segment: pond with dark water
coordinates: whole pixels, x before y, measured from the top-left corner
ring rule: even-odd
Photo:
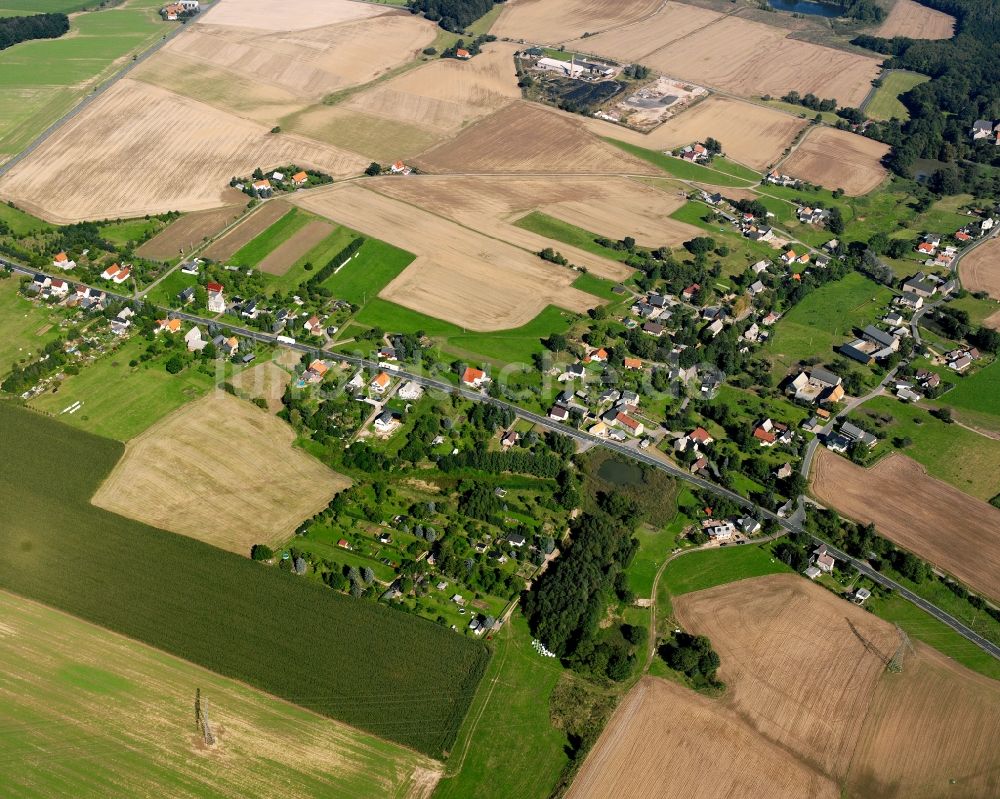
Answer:
[[[644,484],[644,470],[636,464],[610,459],[603,462],[598,469],[597,476],[607,482],[620,487],[629,486],[640,486]]]
[[[834,18],[842,16],[844,12],[843,8],[837,5],[809,0],[768,0],[769,5],[776,10],[828,18]]]

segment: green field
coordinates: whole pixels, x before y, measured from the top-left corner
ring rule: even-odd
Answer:
[[[815,356],[827,362],[835,357],[834,349],[845,342],[852,334],[852,329],[876,322],[893,295],[887,287],[876,284],[857,272],[851,272],[840,280],[826,284],[813,291],[786,313],[774,327],[771,338],[762,351],[773,363],[776,376],[780,376],[800,361]]]
[[[627,294],[616,294],[613,290],[617,283],[613,281],[595,276],[589,273],[583,273],[572,284],[573,287],[612,302],[620,301],[625,297],[631,296]]]
[[[0,532],[0,587],[48,604],[318,712],[436,757],[450,749],[489,659],[483,643],[461,637],[440,626],[378,604],[348,598],[322,586],[185,537],[158,530],[93,507],[89,498],[123,453],[123,444],[87,434],[10,404],[0,402],[0,505],[6,509]]]
[[[788,567],[772,555],[768,545],[741,545],[692,552],[679,557],[668,565],[661,578],[661,583],[671,595],[675,596],[753,577],[791,571]]]
[[[8,226],[13,234],[22,235],[30,232],[50,230],[53,226],[42,220],[5,203],[0,203],[0,222]]]
[[[320,269],[341,251],[358,234],[345,227],[337,226],[328,236],[288,268],[284,274],[278,275],[266,274],[267,285],[277,291],[284,293],[291,293],[296,291],[302,282],[308,279],[314,271]],[[306,264],[312,264],[312,271],[307,271]]]
[[[883,80],[882,85],[877,89],[864,110],[870,118],[878,120],[887,120],[894,118],[904,121],[909,119],[908,111],[898,99],[900,95],[929,80],[928,76],[903,70],[891,71]]]
[[[957,379],[955,388],[940,397],[938,402],[948,405],[959,411],[959,416],[977,425],[981,425],[994,430],[1000,430],[1000,359],[968,376]]]
[[[176,376],[165,371],[163,360],[155,360],[133,367],[129,366],[130,361],[139,358],[147,343],[139,338],[131,338],[119,349],[84,367],[78,375],[68,377],[61,383],[58,392],[42,394],[31,401],[31,406],[54,416],[77,401],[84,403],[78,412],[59,416],[61,420],[74,427],[109,438],[126,441],[137,435],[176,408],[205,394],[216,382],[211,372],[201,371],[212,367],[189,367]]]
[[[760,181],[760,175],[738,164],[719,158],[719,166],[708,167],[682,160],[655,150],[647,149],[611,138],[601,137],[609,143],[632,155],[642,159],[656,166],[665,172],[681,179],[697,181],[715,186],[730,187],[747,187]]]
[[[0,279],[0,377],[5,376],[15,362],[37,355],[45,345],[59,336],[58,327],[54,326],[58,321],[58,315],[46,307],[38,305],[18,294],[19,281],[14,277]]]
[[[108,224],[100,226],[100,233],[102,237],[117,245],[122,246],[127,244],[131,241],[141,241],[144,236],[157,232],[164,227],[164,223],[154,218],[147,219],[137,218]]]
[[[333,296],[363,307],[375,299],[380,291],[406,268],[415,259],[413,254],[377,239],[366,238],[357,255],[336,274],[324,281],[323,286],[331,291]],[[330,254],[335,256],[354,236],[349,236],[342,246]],[[317,268],[326,264],[316,261]],[[399,330],[390,326],[385,329]]]
[[[228,259],[232,264],[248,267],[255,266],[277,247],[289,239],[309,222],[313,217],[297,208],[293,208],[241,248]]]
[[[812,119],[818,114],[822,117],[823,121],[829,124],[835,124],[840,118],[833,112],[828,111],[824,112],[818,112],[800,105],[771,99],[763,102],[764,105],[789,112],[803,118]]]
[[[5,796],[99,798],[114,796],[168,796],[176,799],[247,796],[402,796],[411,785],[416,768],[437,768],[436,763],[410,750],[310,712],[152,648],[43,605],[0,591],[0,606],[6,638],[0,650],[0,680],[18,689],[4,693],[0,703],[0,745],[6,756],[0,762],[0,785]],[[217,740],[215,752],[199,751],[193,719],[195,689],[204,697]]]
[[[516,221],[515,225],[553,240],[564,243],[594,254],[618,261],[625,261],[629,255],[628,251],[610,249],[599,244],[594,240],[598,237],[591,232],[579,227],[536,211],[532,211]]]

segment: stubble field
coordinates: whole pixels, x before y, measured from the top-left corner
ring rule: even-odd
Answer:
[[[847,516],[866,523],[874,523],[881,534],[958,578],[973,588],[1000,600],[997,576],[1000,572],[1000,510],[928,475],[921,465],[903,455],[895,454],[866,469],[821,448],[817,453],[813,469],[812,490],[820,500]]]
[[[62,127],[38,149],[0,180],[0,195],[45,218],[64,223],[97,218],[132,217],[171,210],[203,210],[223,204],[233,175],[245,175],[258,166],[266,168],[289,163],[315,167],[336,177],[360,173],[368,163],[361,156],[294,136],[270,133],[264,127],[179,95],[126,78],[118,82],[97,101]]]
[[[257,236],[292,210],[288,203],[281,199],[273,199],[260,205],[242,221],[224,236],[211,244],[204,253],[207,258],[223,261],[229,258]]]
[[[886,177],[888,172],[881,164],[881,160],[889,151],[889,146],[856,134],[827,127],[817,127],[808,132],[796,150],[780,167],[780,171],[792,176],[831,189],[842,188],[847,195],[854,196],[865,194],[877,187]]]
[[[598,303],[597,297],[570,287],[578,273],[543,261],[533,254],[355,184],[311,192],[296,198],[295,204],[417,255],[416,259],[379,293],[380,297],[416,311],[477,331],[490,331],[518,327],[531,321],[549,304],[575,312],[584,312]]]
[[[284,275],[290,267],[333,232],[334,228],[328,221],[315,219],[307,222],[287,240],[281,243],[265,256],[257,265],[260,270],[266,273],[276,275]]]
[[[180,253],[200,244],[205,238],[215,235],[237,219],[244,210],[245,203],[239,202],[238,204],[228,205],[219,208],[187,214],[168,225],[165,229],[138,248],[136,253],[142,257],[160,260],[167,260],[177,257]],[[234,192],[237,201],[246,195]]]
[[[995,299],[1000,300],[1000,239],[994,239],[978,246],[974,251],[963,257],[960,263],[960,272],[963,287],[970,292],[983,291]]]
[[[117,634],[6,592],[0,592],[0,714],[5,719],[0,735],[0,783],[6,796],[60,797],[161,796],[179,797],[271,797],[296,795],[389,796],[423,799],[430,796],[440,775],[439,765],[426,757],[286,703],[274,697]],[[195,689],[202,691],[217,744],[206,747],[193,724]]]
[[[896,0],[884,22],[877,28],[874,35],[885,38],[906,37],[913,39],[926,39],[930,40],[951,38],[954,32],[955,21],[954,17],[911,0]]]
[[[297,525],[326,506],[335,494],[351,483],[293,445],[295,433],[288,425],[248,403],[221,392],[215,392],[171,414],[127,444],[125,455],[98,490],[92,501],[97,506],[160,528],[186,535],[246,556],[254,543],[276,544],[288,538]]]
[[[594,33],[632,22],[650,14],[660,5],[659,0],[621,0],[611,3],[600,0],[513,0],[506,4],[492,31],[496,36],[535,42],[556,43],[581,36],[585,33]]]
[[[221,3],[209,14],[198,18],[198,24],[204,26],[231,26],[264,31],[296,31],[328,25],[366,19],[383,13],[383,9],[370,5],[343,0],[292,0],[279,4],[264,0],[241,0],[235,3]]]

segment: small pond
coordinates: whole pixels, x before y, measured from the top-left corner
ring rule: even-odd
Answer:
[[[776,10],[828,18],[834,18],[842,16],[844,12],[842,7],[828,3],[818,2],[814,0],[768,0],[770,6]]]
[[[613,459],[609,459],[603,462],[598,469],[597,476],[603,480],[617,486],[643,486],[644,480],[643,470],[639,465]]]

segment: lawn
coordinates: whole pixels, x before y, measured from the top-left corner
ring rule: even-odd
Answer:
[[[677,498],[678,511],[673,520],[663,527],[646,524],[639,527],[635,534],[640,546],[627,571],[629,587],[639,598],[651,598],[656,573],[670,553],[677,545],[677,538],[691,521],[684,510],[692,510],[695,504],[694,496],[686,489],[682,489]]]
[[[601,245],[596,242],[598,235],[579,227],[536,211],[533,211],[516,221],[515,225],[553,240],[574,246],[585,251],[617,261],[624,262],[630,254],[627,250],[615,250]]]
[[[15,277],[0,279],[0,377],[6,376],[15,362],[37,355],[46,344],[58,337],[59,331],[57,325],[59,318],[56,312],[44,306],[38,305],[18,294],[19,282]]]
[[[14,235],[23,235],[35,231],[42,231],[51,230],[54,226],[46,222],[6,203],[0,203],[0,223],[7,225]]]
[[[65,611],[332,718],[438,758],[451,748],[490,657],[482,643],[456,635],[443,627],[373,602],[359,601],[276,568],[270,568],[190,538],[158,530],[92,506],[89,498],[123,454],[123,444],[85,433],[8,403],[0,403],[0,507],[6,508],[0,531],[0,587]],[[176,712],[191,713],[189,697]]]
[[[99,798],[117,795],[178,797],[243,796],[354,796],[403,795],[417,768],[434,768],[438,765],[415,752],[304,710],[248,686],[46,606],[0,591],[0,609],[10,644],[0,648],[0,681],[17,688],[0,698],[0,714],[6,720],[0,732],[0,746],[6,755],[0,762],[0,782],[6,796]],[[217,740],[215,752],[197,751],[193,717],[195,690],[201,690]]]
[[[793,366],[806,358],[817,357],[829,363],[835,356],[834,349],[849,339],[854,328],[863,327],[876,321],[893,296],[889,288],[877,284],[856,272],[850,272],[840,280],[826,284],[813,291],[787,312],[773,328],[771,337],[762,351],[772,362],[776,378],[782,376]],[[857,367],[860,371],[866,369],[858,363]]]
[[[993,422],[990,426],[994,429],[1000,428],[1000,360],[995,360],[993,363],[966,377],[958,378],[955,388],[943,395],[938,401],[961,411],[971,412],[978,420],[983,421],[982,417],[987,417],[984,421]]]
[[[105,224],[100,227],[100,235],[104,238],[117,245],[125,245],[132,241],[139,242],[147,233],[153,234],[166,226],[163,222],[154,218],[147,219],[140,218]]]
[[[693,180],[716,186],[731,187],[748,187],[759,181],[760,176],[748,169],[721,158],[722,168],[708,167],[679,159],[656,150],[651,150],[607,137],[602,137],[607,142],[630,154],[646,161],[674,176],[686,180]],[[740,176],[735,176],[730,172],[739,172]]]
[[[237,251],[228,261],[233,264],[248,267],[255,266],[277,247],[289,239],[309,222],[313,217],[297,208],[293,208]]]
[[[614,302],[620,301],[631,295],[625,294],[616,294],[613,289],[619,284],[613,281],[603,278],[597,277],[589,273],[583,273],[572,284],[573,287],[591,294],[598,297]]]
[[[434,795],[435,799],[463,799],[474,796],[478,799],[533,799],[547,799],[569,759],[565,751],[567,744],[566,735],[551,724],[548,701],[563,670],[557,658],[544,658],[533,649],[527,624],[519,612],[515,612],[510,620],[494,637],[495,654],[466,719],[448,765],[447,773]]]
[[[74,427],[109,438],[126,441],[139,434],[167,414],[189,401],[205,394],[214,384],[215,378],[201,368],[189,367],[177,375],[170,375],[164,367],[164,359],[157,359],[131,368],[128,363],[145,350],[146,341],[134,337],[113,353],[105,355],[81,369],[80,374],[66,377],[56,392],[43,394],[31,401],[31,406],[52,415],[59,415],[62,410],[77,401],[83,402],[81,409],[73,414],[60,415],[60,419]]]
[[[928,76],[904,70],[897,70],[889,73],[883,80],[882,84],[876,91],[864,110],[870,118],[878,120],[887,120],[895,118],[905,122],[909,119],[908,111],[898,99],[900,95],[929,80]]]
[[[669,594],[675,596],[749,578],[790,571],[789,567],[772,555],[768,545],[748,545],[703,550],[682,555],[668,565],[661,580]]]

